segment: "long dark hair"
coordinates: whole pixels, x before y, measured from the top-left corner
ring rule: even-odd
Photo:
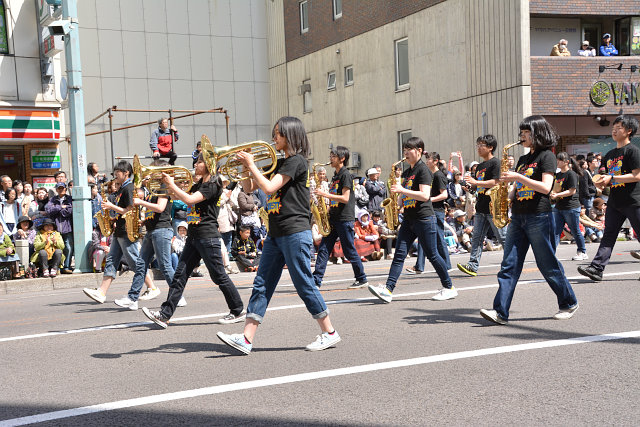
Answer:
[[[279,119],[274,126],[272,132],[272,137],[275,137],[275,128],[278,127],[279,134],[285,138],[287,142],[287,146],[289,155],[301,154],[303,157],[308,158],[310,151],[309,143],[304,126],[300,119],[290,116],[284,116]]]
[[[558,160],[563,161],[569,161],[569,165],[572,170],[579,176],[583,176],[583,171],[579,164],[576,161],[576,160],[569,156],[568,153],[564,152],[560,152],[556,156]]]
[[[554,128],[547,122],[545,118],[539,115],[532,115],[523,119],[519,126],[519,130],[528,130],[531,132],[531,136],[533,143],[533,151],[541,151],[550,149],[557,145],[559,138]]]

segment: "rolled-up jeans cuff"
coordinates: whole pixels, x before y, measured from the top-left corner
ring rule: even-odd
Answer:
[[[317,314],[312,315],[313,318],[316,319],[322,319],[328,316],[330,311],[328,310],[330,309],[327,309]]]
[[[257,321],[260,325],[263,321],[263,316],[253,313],[247,313],[246,316],[246,318],[251,319]]]

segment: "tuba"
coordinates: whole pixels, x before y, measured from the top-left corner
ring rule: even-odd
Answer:
[[[396,230],[399,225],[399,210],[398,205],[399,193],[391,193],[391,187],[396,183],[395,171],[397,166],[407,159],[403,158],[391,165],[391,171],[387,181],[387,188],[389,193],[389,197],[383,200],[381,206],[385,213],[385,219],[387,226],[390,230]]]
[[[101,233],[106,237],[110,236],[113,231],[112,219],[110,215],[109,209],[102,209],[94,215],[96,219],[100,229]],[[107,200],[107,187],[114,181],[112,180],[101,184],[101,196],[103,200]]]
[[[260,167],[262,175],[269,175],[276,169],[277,157],[275,149],[272,144],[262,141],[253,141],[233,146],[213,147],[207,135],[202,135],[201,140],[202,154],[210,174],[214,176],[217,172],[228,177],[230,181],[238,182],[248,178],[248,176],[242,177],[242,163],[235,158],[235,154],[241,151],[250,151],[253,155],[255,163],[266,161],[270,162]],[[226,161],[217,169],[218,163],[224,159]]]
[[[149,191],[152,196],[168,197],[167,191],[162,182],[162,172],[172,176],[178,186],[189,188],[193,185],[193,178],[191,173],[187,168],[179,166],[145,166],[141,165],[138,156],[134,154],[133,165],[133,182],[136,189],[140,188],[145,180],[145,186]]]
[[[311,212],[318,226],[319,233],[324,237],[328,236],[331,232],[331,227],[329,220],[327,205],[324,198],[316,195],[315,197],[311,196],[310,205]],[[314,163],[312,167],[314,180],[316,184],[316,189],[319,185],[319,178],[317,174],[317,167],[329,165],[331,163]]]
[[[494,225],[499,228],[504,228],[510,221],[508,214],[509,202],[508,194],[509,192],[509,184],[505,182],[501,182],[491,188],[486,192],[490,199],[490,214],[492,215]],[[518,141],[514,143],[506,145],[503,149],[503,155],[501,161],[500,173],[501,175],[508,170],[508,149],[522,143],[522,141]]]

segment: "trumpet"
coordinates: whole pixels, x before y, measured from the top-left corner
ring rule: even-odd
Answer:
[[[213,147],[209,139],[206,135],[202,135],[201,140],[201,144],[203,157],[209,171],[213,176],[216,172],[223,174],[228,177],[230,181],[238,182],[250,177],[246,176],[242,177],[242,164],[235,156],[238,152],[245,151],[250,151],[253,155],[255,163],[269,160],[269,163],[259,167],[262,175],[267,175],[271,173],[275,170],[277,159],[276,151],[273,145],[263,141],[254,141],[241,144],[235,146]],[[217,164],[224,159],[226,159],[218,170]]]
[[[133,182],[136,189],[140,188],[146,180],[146,186],[152,196],[168,197],[168,192],[162,181],[162,172],[171,176],[179,187],[183,186],[190,188],[193,184],[193,178],[191,173],[187,168],[179,166],[145,166],[141,165],[138,156],[134,154],[133,165]]]

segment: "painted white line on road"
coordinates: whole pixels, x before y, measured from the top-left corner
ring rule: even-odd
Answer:
[[[78,416],[146,405],[212,395],[236,391],[336,377],[369,372],[415,366],[454,360],[517,352],[559,347],[577,344],[582,344],[640,337],[640,331],[624,332],[521,344],[488,348],[385,362],[289,375],[201,388],[176,392],[155,395],[51,412],[0,421],[0,427],[18,426],[68,418]]]
[[[147,325],[153,325],[151,321],[126,323],[79,329],[69,330],[0,338],[0,343],[7,342],[49,337],[116,329],[124,329],[132,327]],[[172,318],[170,323],[175,323],[203,319],[221,317],[229,313],[227,311],[222,313],[216,313]],[[378,301],[377,297],[373,296],[366,297],[326,301],[327,305],[345,304],[349,303],[367,301]],[[393,293],[394,298],[417,296],[435,294],[439,292],[439,290],[434,290],[405,293]],[[459,291],[466,291],[491,288],[498,288],[498,283],[484,285],[470,286],[461,288],[455,287]],[[284,306],[270,307],[266,311],[276,311],[294,309],[305,308],[305,304],[293,304]],[[603,276],[609,277],[636,274],[640,273],[640,271],[630,271],[628,272],[608,273]],[[532,279],[534,280],[519,281],[517,285],[525,285],[545,282],[545,279]],[[584,279],[584,276],[573,276],[568,278],[569,280]]]

